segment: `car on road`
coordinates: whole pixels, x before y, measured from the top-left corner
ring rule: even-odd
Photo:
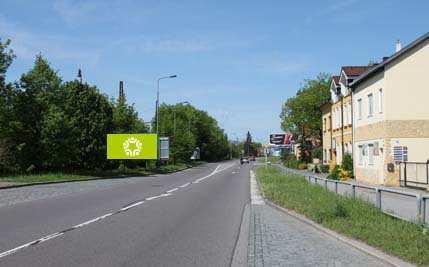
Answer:
[[[240,160],[241,165],[242,164],[247,163],[248,165],[249,161],[249,158],[247,157],[241,157]]]

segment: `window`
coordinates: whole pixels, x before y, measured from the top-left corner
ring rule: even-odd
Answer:
[[[327,150],[325,149],[322,151],[324,152],[323,159],[324,163],[328,162],[327,161]]]
[[[358,118],[359,120],[362,119],[362,99],[358,99],[357,102],[358,108],[357,110],[358,114]]]
[[[368,117],[372,117],[373,116],[373,112],[374,108],[373,110],[374,105],[373,100],[373,95],[372,93],[368,95]]]
[[[326,131],[327,127],[326,129],[326,125],[327,123],[326,118],[324,118],[323,121],[323,131]]]
[[[358,147],[359,152],[358,159],[359,165],[363,165],[363,156],[364,154],[363,147],[364,146],[360,145]]]
[[[368,145],[368,164],[370,165],[374,165],[374,146],[372,143]]]
[[[378,100],[379,113],[382,113],[383,111],[383,90],[380,88],[378,92],[379,95]]]

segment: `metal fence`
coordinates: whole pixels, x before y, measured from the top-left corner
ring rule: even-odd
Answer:
[[[424,187],[428,186],[429,182],[429,162],[399,162],[399,180],[401,186],[410,187]]]
[[[371,186],[348,182],[339,181],[325,178],[318,177],[313,175],[306,175],[299,171],[287,168],[281,165],[277,165],[283,172],[297,174],[302,176],[309,181],[308,182],[322,186],[327,190],[329,190],[341,195],[347,196],[353,198],[358,198],[373,204],[383,212],[394,217],[416,223],[427,225],[428,221],[427,214],[429,214],[427,210],[427,200],[429,199],[429,195],[424,195],[417,193],[391,189],[383,187]]]

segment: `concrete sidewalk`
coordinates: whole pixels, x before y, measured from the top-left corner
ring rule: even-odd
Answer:
[[[267,205],[252,205],[249,234],[248,257],[248,265],[251,266],[390,266],[380,260],[334,238],[323,233],[310,226]]]

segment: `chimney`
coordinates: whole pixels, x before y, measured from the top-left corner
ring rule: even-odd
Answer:
[[[402,44],[400,40],[398,39],[396,43],[396,47],[395,52],[399,52],[402,48]]]
[[[125,98],[123,86],[123,81],[119,81],[119,98],[123,100]]]

